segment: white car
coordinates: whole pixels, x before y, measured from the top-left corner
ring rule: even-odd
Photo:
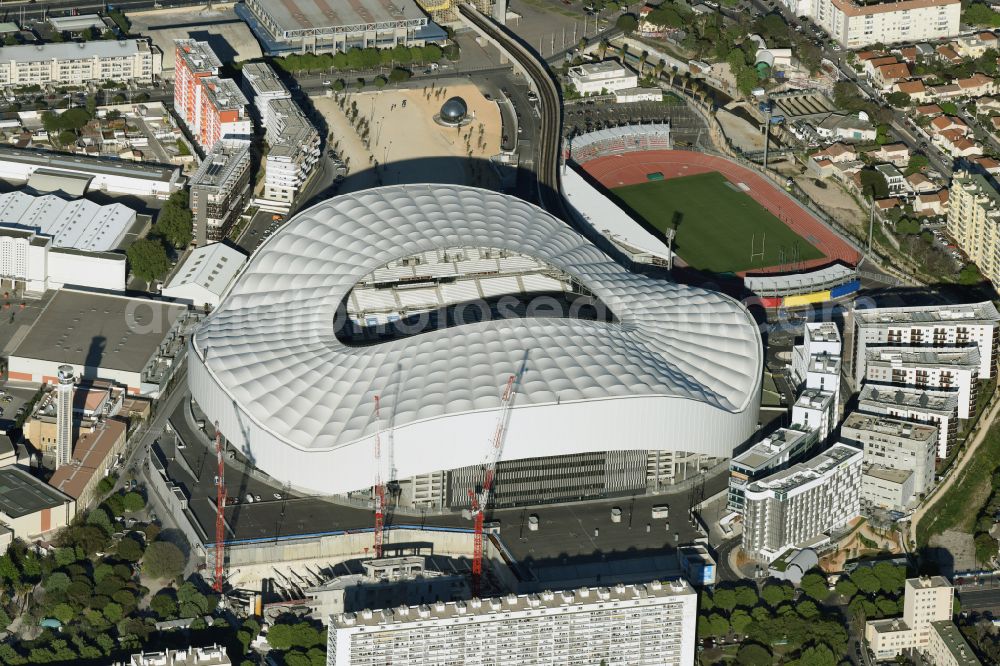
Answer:
[[[332,81],[328,80],[327,80],[323,82],[324,87],[325,86],[329,86],[332,85]]]
[[[282,499],[282,495],[279,493],[273,493],[273,495],[274,499],[278,500]]]

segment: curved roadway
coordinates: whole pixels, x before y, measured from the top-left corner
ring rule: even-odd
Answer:
[[[559,89],[542,61],[517,38],[470,5],[461,4],[458,9],[464,18],[492,40],[527,73],[539,97],[540,129],[538,140],[539,157],[536,166],[540,204],[549,212],[568,221],[559,181],[559,172],[561,141],[561,103]]]

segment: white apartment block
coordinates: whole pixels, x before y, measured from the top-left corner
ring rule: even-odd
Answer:
[[[745,487],[752,482],[766,477],[785,468],[790,464],[806,456],[818,441],[817,431],[781,428],[743,452],[733,457],[730,462],[730,473],[727,508],[732,511],[742,512],[744,508],[744,495]]]
[[[950,619],[931,623],[931,632],[928,639],[927,645],[920,649],[924,662],[940,666],[981,666],[982,662],[977,657],[957,626]]]
[[[444,666],[459,663],[469,666],[500,664],[566,666],[582,664],[684,666],[694,663],[698,605],[696,592],[685,580],[613,586],[490,598],[340,614],[331,617],[328,631],[327,666],[382,666],[390,663],[411,666]]]
[[[861,450],[838,442],[818,456],[747,486],[745,493],[743,548],[753,558],[770,562],[792,547],[810,542],[846,525],[860,514],[861,473],[863,454]]]
[[[185,650],[169,650],[162,652],[156,652],[133,654],[124,666],[231,666],[232,662],[228,657],[225,649],[220,646],[214,645],[210,647],[190,647]]]
[[[793,346],[792,354],[792,375],[796,384],[800,385],[806,382],[810,360],[813,356],[820,355],[827,357],[840,357],[842,353],[842,343],[840,334],[836,325],[831,322],[822,322],[818,323],[808,322],[804,325],[803,344]]]
[[[937,440],[936,455],[940,458],[945,458],[954,444],[958,433],[958,394],[953,391],[924,390],[911,387],[901,387],[874,385],[866,385],[861,390],[858,401],[858,411],[869,414],[886,416],[915,423],[934,425],[937,430]]]
[[[983,275],[995,285],[1000,285],[1000,194],[983,175],[959,171],[954,174],[949,193],[949,205],[947,221],[947,231],[961,249],[977,266]]]
[[[838,408],[835,392],[811,388],[807,388],[800,393],[792,409],[792,425],[799,428],[816,430],[820,441],[825,440],[829,435],[832,428],[836,425]]]
[[[933,629],[931,624],[944,621],[951,623],[954,600],[954,589],[948,580],[940,576],[907,579],[904,589],[904,609],[902,617],[868,621],[865,627],[865,638],[877,661],[891,660],[900,654],[903,650],[928,646]]]
[[[266,159],[265,169],[264,198],[290,206],[296,193],[310,175],[320,156],[321,139],[317,130],[292,99],[276,99],[267,101],[269,124],[267,131],[267,140],[270,147]]]
[[[7,86],[101,83],[105,81],[151,83],[162,73],[162,52],[147,40],[139,39],[117,41],[64,42],[36,45],[0,46],[0,85]]]
[[[217,142],[190,181],[190,206],[193,216],[193,234],[196,245],[201,246],[208,242],[222,240],[246,206],[249,197],[251,156],[249,142],[238,140],[222,140]]]
[[[909,507],[919,494],[928,492],[933,482],[938,437],[936,426],[917,424],[905,421],[855,412],[847,417],[841,427],[841,440],[864,449],[863,468],[862,501],[864,506],[872,506],[884,509],[901,511]]]
[[[872,349],[867,354],[865,379],[870,383],[913,386],[917,388],[929,388],[956,391],[958,400],[958,418],[969,419],[975,412],[978,389],[976,378],[981,364],[978,348],[970,347],[955,349],[939,348],[935,349],[908,347]]]
[[[978,346],[980,354],[980,366],[977,377],[983,379],[994,376],[998,343],[1000,343],[1000,314],[992,302],[986,301],[980,303],[867,309],[855,311],[852,362],[852,371],[856,387],[860,385],[866,373],[865,362],[868,349],[882,347],[955,347]]]
[[[270,130],[269,101],[283,99],[291,99],[291,93],[281,81],[274,69],[268,63],[248,63],[240,69],[243,80],[243,92],[256,111],[262,127],[266,131]]]
[[[960,34],[961,0],[903,0],[899,2],[878,2],[867,4],[856,3],[852,0],[788,0],[798,14],[810,16],[844,47],[854,49],[878,43],[887,44],[942,39]]]
[[[610,94],[620,90],[637,87],[638,81],[638,76],[616,61],[606,61],[597,63],[577,65],[569,69],[569,79],[577,91],[582,95],[602,94],[602,92]]]

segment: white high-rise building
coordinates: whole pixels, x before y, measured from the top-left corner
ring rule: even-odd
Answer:
[[[849,0],[785,0],[789,7],[799,15],[808,16],[830,33],[831,37],[843,46],[850,49],[881,43],[887,44],[940,39],[960,34],[961,0],[903,0],[896,2],[883,1],[866,3]]]
[[[904,588],[904,609],[902,617],[881,619],[867,622],[865,628],[865,638],[878,661],[889,660],[900,654],[903,650],[927,647],[934,629],[933,624],[940,622],[951,624],[954,608],[954,589],[948,580],[940,576],[907,579]]]
[[[743,548],[751,557],[770,562],[792,547],[806,544],[831,531],[842,527],[860,515],[861,468],[863,456],[862,450],[838,442],[816,457],[749,485],[745,491]]]
[[[327,666],[381,666],[388,663],[412,666],[444,666],[459,663],[469,666],[500,664],[566,666],[582,664],[684,666],[694,663],[698,605],[695,590],[685,580],[593,588],[500,597],[332,615],[328,632]]]
[[[913,386],[917,388],[929,388],[956,392],[958,399],[958,415],[962,420],[974,416],[977,402],[977,373],[980,366],[980,354],[975,346],[957,349],[904,347],[873,349],[867,352],[865,382],[897,386]]]
[[[74,368],[69,365],[61,365],[58,369],[57,404],[57,440],[55,462],[56,469],[68,463],[72,458],[73,439],[72,435],[74,379]]]

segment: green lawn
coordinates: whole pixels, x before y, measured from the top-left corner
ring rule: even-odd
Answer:
[[[623,203],[657,230],[664,231],[676,222],[675,252],[689,265],[697,269],[720,273],[742,271],[798,261],[822,258],[822,253],[788,227],[748,195],[729,183],[721,173],[713,172],[703,174],[620,187],[613,190]],[[757,254],[751,262],[752,241]],[[759,255],[763,242],[764,256]]]

